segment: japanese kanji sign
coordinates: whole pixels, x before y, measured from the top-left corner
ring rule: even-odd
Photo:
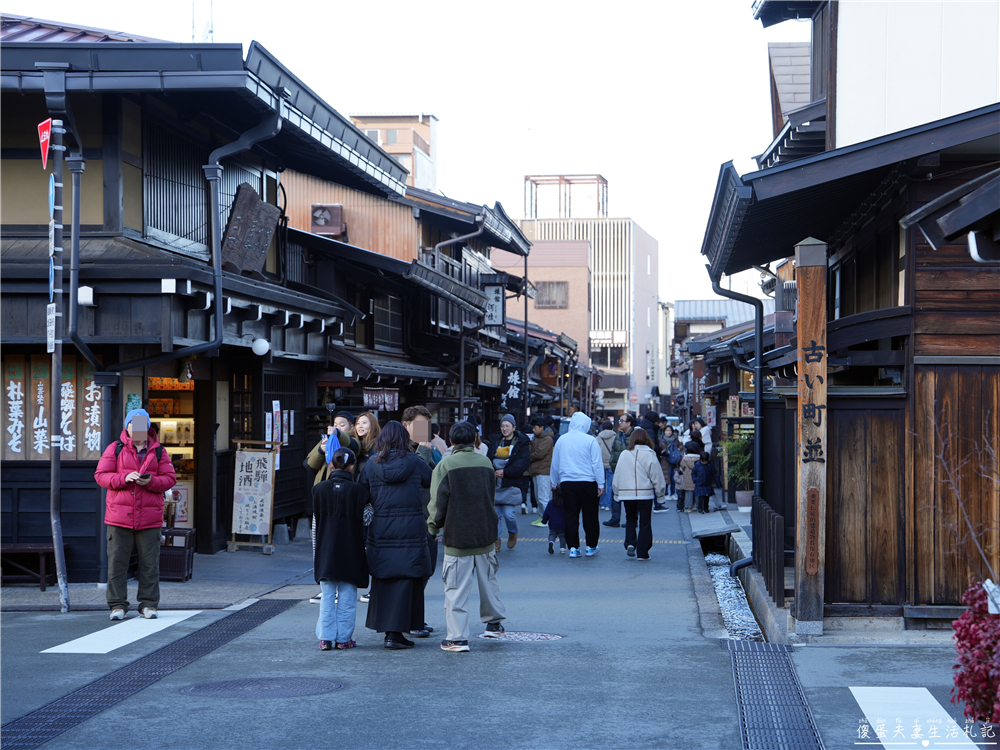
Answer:
[[[50,148],[52,119],[49,118],[38,124],[38,134],[43,164],[43,170],[47,169],[47,161]]]
[[[49,429],[50,421],[53,417],[50,394],[50,357],[46,355],[31,355],[27,397],[28,407],[28,422],[26,428],[27,460],[50,460],[49,447],[50,442]]]
[[[4,377],[3,383],[4,395],[3,418],[3,456],[4,460],[24,460],[26,453],[26,421],[27,415],[25,373],[25,356],[21,355],[7,355],[4,359],[3,367]]]
[[[505,412],[517,411],[521,409],[521,402],[524,396],[524,392],[523,371],[519,368],[509,367],[504,370],[504,376],[501,382],[501,409]]]
[[[505,288],[500,285],[486,285],[483,290],[488,299],[485,314],[484,325],[489,326],[500,326],[505,325]]]
[[[247,450],[237,451],[234,484],[232,534],[265,535],[270,536],[273,505],[274,473],[274,453],[269,450]]]

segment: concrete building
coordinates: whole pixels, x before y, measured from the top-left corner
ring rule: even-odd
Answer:
[[[578,343],[577,358],[582,365],[590,365],[589,328],[591,273],[589,265],[589,243],[585,241],[534,241],[528,260],[529,279],[537,289],[536,298],[529,303],[531,322],[551,331],[564,333]],[[491,258],[495,270],[518,274],[523,261],[519,258],[499,253]]]
[[[532,243],[548,241],[589,242],[590,298],[588,338],[591,364],[605,373],[601,383],[606,411],[620,411],[648,403],[653,388],[658,387],[659,339],[658,264],[658,242],[631,218],[546,218],[526,219],[521,222],[521,230]],[[639,396],[632,402],[629,396]]]
[[[436,192],[436,131],[438,118],[434,114],[420,113],[415,114],[403,113],[399,114],[366,114],[352,115],[351,119],[355,126],[364,131],[366,135],[394,158],[410,173],[406,182],[408,186]]]

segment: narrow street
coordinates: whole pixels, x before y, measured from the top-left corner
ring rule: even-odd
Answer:
[[[364,628],[365,604],[359,604],[356,649],[346,653],[317,651],[314,630],[318,607],[307,600],[317,587],[311,581],[308,540],[298,539],[268,558],[250,550],[197,558],[194,581],[164,585],[162,616],[170,618],[175,602],[193,610],[202,603],[219,607],[225,591],[271,590],[261,601],[285,601],[290,607],[117,703],[109,696],[109,708],[43,744],[47,748],[94,748],[106,746],[110,734],[134,748],[243,747],[251,733],[262,746],[289,748],[515,747],[520,748],[741,748],[740,721],[730,653],[720,645],[718,622],[710,617],[712,591],[699,544],[685,539],[691,526],[674,512],[654,516],[654,548],[648,565],[626,557],[621,545],[623,530],[603,527],[600,555],[576,560],[547,553],[542,530],[527,524],[531,516],[519,516],[522,538],[514,550],[502,549],[500,583],[508,614],[505,640],[473,639],[471,654],[443,653],[438,645],[444,629],[442,586],[439,577],[431,579],[426,596],[428,621],[437,631],[407,652],[384,651],[381,636]],[[239,612],[211,608],[106,654],[40,653],[88,634],[147,622],[108,623],[105,609],[73,612],[4,612],[3,709],[4,747],[33,747],[12,742],[10,722],[144,657]],[[927,687],[939,704],[961,722],[949,701],[951,648],[887,646],[867,649],[807,646],[797,647],[791,656],[826,748],[854,748],[862,712],[849,690],[851,686]],[[340,682],[341,688],[325,694],[282,698],[261,693],[237,698],[192,696],[183,691],[225,680],[279,679],[279,686],[292,687],[290,679]],[[515,641],[520,632],[559,635],[555,640]],[[29,599],[28,589],[5,589],[5,609],[13,598]],[[60,708],[64,723],[72,725],[71,699]],[[33,591],[34,600],[58,595]]]

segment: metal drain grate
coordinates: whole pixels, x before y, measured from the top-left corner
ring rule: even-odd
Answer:
[[[32,750],[131,696],[299,603],[299,600],[264,600],[223,618],[103,677],[2,726],[3,750]]]
[[[724,644],[731,654],[743,745],[744,750],[823,750],[823,744],[789,655],[791,648],[785,645],[746,641],[726,640]]]
[[[325,694],[341,689],[344,684],[330,681],[302,678],[250,678],[192,685],[182,689],[181,693],[198,697],[239,698],[281,698],[311,696]]]

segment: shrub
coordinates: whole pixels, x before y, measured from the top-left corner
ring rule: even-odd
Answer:
[[[974,721],[1000,723],[1000,615],[989,614],[987,594],[981,582],[973,582],[963,595],[962,601],[969,609],[953,624],[957,655],[951,701],[955,704],[960,700],[965,702],[964,715]]]

